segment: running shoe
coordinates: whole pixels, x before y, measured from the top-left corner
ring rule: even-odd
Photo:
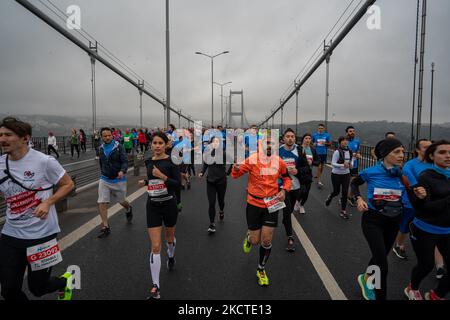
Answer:
[[[172,271],[174,269],[176,261],[174,257],[169,257],[167,261],[167,267],[169,271]]]
[[[150,295],[147,299],[147,300],[151,300],[154,299],[159,300],[160,298],[160,290],[159,288],[155,283],[150,290]]]
[[[252,245],[248,240],[249,233],[248,235],[248,232],[245,238],[243,243],[243,247],[244,253],[249,253],[252,247]]]
[[[73,277],[71,273],[69,272],[67,272],[60,276],[61,279],[66,279],[66,285],[64,289],[64,291],[59,291],[58,294],[58,298],[56,298],[60,301],[67,300],[72,300],[72,285]]]
[[[126,211],[126,218],[128,223],[131,223],[133,218],[132,206],[129,206],[129,210]]]
[[[220,221],[223,221],[224,219],[224,211],[219,211],[219,217]]]
[[[300,205],[300,211],[299,209],[300,214],[306,214],[306,212],[304,208],[305,207]]]
[[[214,224],[210,224],[208,230],[207,230],[209,234],[214,234],[216,231],[215,225]]]
[[[406,250],[397,245],[395,245],[392,250],[398,258],[403,260],[407,260]]]
[[[261,286],[268,286],[269,284],[269,280],[264,269],[257,269],[256,275],[257,275],[258,280],[258,284]]]
[[[110,235],[111,231],[111,228],[109,227],[102,227],[101,231],[100,229],[100,235],[99,233],[98,238],[104,238]]]
[[[446,300],[442,298],[441,298],[435,294],[434,290],[430,290],[429,292],[425,293],[425,300]]]
[[[294,213],[296,213],[301,211],[301,206],[299,202],[297,200],[294,206]]]
[[[187,189],[190,190],[191,188],[191,184],[189,181],[187,184]]]
[[[328,195],[327,200],[326,198],[325,205],[328,207],[329,206],[332,200],[332,199],[331,195]]]
[[[348,220],[349,218],[349,216],[345,210],[341,210],[339,215],[341,215],[339,216],[345,220]]]
[[[365,300],[376,300],[375,293],[373,289],[369,289],[365,280],[365,274],[359,274],[357,278],[358,283],[361,289],[362,294]]]
[[[446,273],[446,271],[444,267],[439,267],[438,269],[437,267],[436,274],[436,278],[439,280],[443,278],[443,277]]]
[[[409,300],[423,300],[423,298],[419,290],[413,290],[411,287],[411,282],[404,290],[404,292],[406,296]]]
[[[295,252],[295,248],[294,241],[293,237],[288,237],[288,240],[286,250],[287,251],[292,253]]]

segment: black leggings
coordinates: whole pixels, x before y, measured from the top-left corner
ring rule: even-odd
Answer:
[[[79,145],[81,146],[81,150],[85,152],[86,152],[86,142],[83,142]]]
[[[71,144],[71,157],[75,156],[74,155],[74,149],[76,149],[78,157],[78,159],[80,154],[79,145],[77,144]]]
[[[311,186],[312,182],[305,184],[302,183],[300,187],[298,199],[302,207],[303,206],[304,206],[309,196],[310,188],[311,190]],[[295,203],[294,204],[295,206]]]
[[[289,192],[288,191],[285,201],[286,206],[283,210],[283,221],[282,221],[286,231],[286,235],[291,238],[293,235],[293,233],[291,215],[294,208],[295,203],[299,196],[300,190],[293,190]]]
[[[421,282],[433,269],[435,265],[434,255],[436,246],[442,255],[447,266],[450,266],[450,235],[436,235],[425,232],[412,223],[410,225],[410,237],[414,251],[417,257],[417,265],[413,268],[411,278],[411,285],[414,290],[418,290]],[[445,297],[450,290],[450,278],[447,272],[439,282],[439,283],[435,292],[441,298]]]
[[[216,210],[215,206],[216,202],[216,194],[217,196],[220,211],[223,211],[225,206],[225,197],[227,186],[227,179],[225,178],[216,182],[211,182],[207,181],[207,194],[209,205],[208,214],[209,212],[210,223],[214,223],[215,220]]]
[[[26,254],[26,248],[17,248],[11,245],[1,237],[0,242],[0,274],[1,294],[5,300],[16,301],[23,301],[28,299],[24,292],[21,290],[25,272],[28,266],[28,274],[27,279],[30,292],[36,297],[40,297],[46,294],[62,290],[66,287],[66,280],[61,278],[51,277],[51,272],[52,268],[45,269],[37,271],[31,271],[31,268],[27,261]]]
[[[54,147],[53,145],[48,145],[48,147],[47,151],[48,155],[51,155],[51,151],[53,151],[56,155],[58,159],[59,157],[59,155],[57,151]]]
[[[330,195],[332,199],[333,198],[337,196],[341,193],[341,209],[345,211],[347,204],[348,191],[350,183],[350,178],[351,178],[350,174],[345,174],[343,175],[331,173],[331,177],[333,188],[333,193]],[[341,191],[341,185],[342,187],[342,194]]]
[[[376,300],[386,300],[387,290],[388,259],[387,258],[392,248],[399,230],[399,226],[401,218],[401,215],[394,218],[387,217],[371,210],[363,214],[361,223],[364,236],[370,248],[372,256],[368,266],[376,266],[380,267],[381,277],[380,289],[375,289]]]

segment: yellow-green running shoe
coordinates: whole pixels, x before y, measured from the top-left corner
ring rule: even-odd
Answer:
[[[73,277],[71,273],[70,272],[66,272],[59,278],[65,278],[66,280],[66,286],[64,289],[64,291],[59,291],[58,296],[58,300],[72,300],[72,285]]]
[[[261,286],[268,286],[269,284],[269,280],[264,269],[257,269],[257,273],[256,274],[258,278],[258,284]]]
[[[252,245],[248,240],[248,235],[250,234],[247,234],[245,238],[243,244],[243,249],[245,254],[249,253],[252,247]]]

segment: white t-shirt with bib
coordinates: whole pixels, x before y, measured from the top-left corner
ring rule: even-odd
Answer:
[[[6,221],[2,231],[2,234],[20,239],[34,240],[43,238],[60,232],[56,209],[54,205],[50,206],[49,212],[47,218],[43,220],[34,216],[33,212],[39,204],[49,198],[53,195],[53,189],[35,192],[24,189],[9,179],[8,179],[0,185],[0,191],[3,195],[7,203],[6,216]],[[24,157],[17,161],[8,160],[10,174],[25,187],[32,189],[46,188],[51,186],[57,184],[66,172],[56,159],[30,148],[28,152]],[[6,154],[0,157],[0,179],[6,177]]]

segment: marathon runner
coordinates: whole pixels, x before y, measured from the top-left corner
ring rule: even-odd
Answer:
[[[132,211],[132,207],[126,199],[127,188],[126,175],[128,167],[128,161],[122,145],[117,141],[113,140],[112,129],[105,127],[100,131],[103,143],[99,149],[99,163],[101,171],[101,175],[98,188],[98,209],[102,222],[102,226],[98,238],[105,238],[112,232],[108,222],[108,206],[110,202],[111,195],[117,198],[121,206],[126,209],[126,218],[129,224],[132,220],[133,216]]]
[[[327,161],[327,157],[328,147],[331,146],[331,137],[326,131],[325,125],[319,123],[317,132],[312,135],[312,141],[316,150],[320,163],[318,167],[317,174],[316,179],[317,177],[317,184],[320,190],[325,186],[321,181],[321,177],[323,172],[324,167]]]
[[[5,117],[0,124],[0,143],[3,154],[0,158],[0,191],[6,199],[6,221],[0,239],[0,276],[1,294],[5,300],[29,300],[22,290],[22,285],[26,269],[29,289],[34,296],[40,297],[46,294],[58,291],[58,300],[72,300],[72,273],[65,273],[59,278],[51,276],[52,267],[62,261],[61,255],[57,242],[57,235],[60,231],[55,204],[66,197],[74,188],[73,181],[56,159],[28,147],[28,142],[31,138],[32,130],[31,125],[11,117]],[[43,247],[50,250],[39,252]],[[52,191],[57,184],[57,192]],[[46,253],[45,260],[42,253]]]
[[[417,185],[417,180],[421,172],[431,166],[431,165],[425,162],[424,159],[426,149],[431,145],[431,141],[424,139],[419,139],[416,144],[416,149],[417,157],[405,163],[402,169],[404,184],[410,188]],[[405,205],[405,208],[400,225],[400,229],[396,239],[396,242],[393,248],[393,251],[398,258],[406,260],[407,258],[406,249],[405,249],[407,237],[409,233],[409,226],[413,219],[415,214],[412,204],[409,199]]]
[[[361,157],[360,152],[360,142],[358,138],[356,138],[355,128],[352,126],[348,126],[346,129],[346,135],[348,142],[348,148],[353,152],[352,167],[350,171],[351,178],[350,183],[358,176],[358,161]],[[350,189],[348,195],[348,201],[352,207],[356,207],[356,201],[355,197],[352,192],[352,189]]]
[[[347,200],[348,191],[350,182],[350,171],[352,167],[353,153],[348,147],[348,140],[344,137],[339,137],[338,142],[339,146],[333,154],[332,161],[332,168],[331,179],[333,187],[333,192],[326,198],[325,205],[328,207],[334,197],[338,196],[342,189],[342,194],[340,203],[341,207],[340,213],[340,217],[344,219],[348,220],[350,216],[349,215],[346,210]]]
[[[284,133],[283,136],[284,145],[281,146],[279,150],[279,155],[283,160],[286,165],[289,175],[292,180],[292,186],[285,201],[287,207],[283,209],[283,224],[285,227],[287,238],[288,237],[286,251],[291,252],[295,251],[294,239],[292,225],[291,215],[296,202],[299,197],[300,189],[299,175],[300,169],[300,159],[301,153],[299,153],[298,146],[296,143],[296,136],[294,131],[289,127]],[[280,188],[282,184],[282,180],[279,180]]]
[[[304,207],[309,195],[309,194],[313,180],[312,166],[318,166],[320,162],[316,150],[312,145],[312,138],[311,134],[307,133],[302,136],[302,143],[300,147],[299,145],[298,151],[301,156],[300,159],[299,180],[300,184],[299,197],[298,199],[299,203],[299,212],[304,215],[306,212]]]
[[[438,247],[447,265],[450,265],[450,152],[450,141],[442,140],[431,145],[427,150],[425,154],[425,161],[432,166],[428,169],[424,170],[419,177],[417,186],[414,190],[414,194],[411,194],[411,200],[416,210],[416,216],[411,224],[411,241],[417,257],[417,264],[412,271],[411,282],[404,291],[407,297],[411,300],[423,300],[419,288],[421,281],[433,270],[435,247]],[[435,290],[431,290],[425,294],[425,300],[442,300],[450,291],[450,278],[447,273],[439,282],[438,286]]]
[[[207,194],[209,205],[209,209],[208,209],[210,224],[208,230],[207,230],[209,234],[214,234],[216,231],[215,221],[216,211],[216,196],[217,196],[219,207],[219,217],[220,221],[224,220],[225,197],[227,186],[227,175],[230,175],[231,165],[227,173],[226,164],[226,154],[224,151],[223,154],[222,161],[216,161],[216,154],[221,148],[221,141],[220,137],[214,136],[210,141],[207,148],[212,148],[211,155],[213,162],[209,164],[205,159],[201,172],[198,174],[201,179],[208,170],[207,181]]]
[[[179,188],[181,181],[179,167],[173,163],[171,159],[165,152],[169,140],[166,134],[162,132],[156,132],[152,135],[151,144],[151,148],[153,155],[151,159],[146,160],[147,174],[147,179],[138,181],[140,187],[147,186],[148,191],[147,208],[147,227],[151,245],[150,264],[150,268],[153,285],[150,291],[150,295],[149,299],[160,299],[160,295],[161,243],[162,226],[164,225],[168,256],[167,267],[171,271],[175,265],[175,259],[174,257],[176,244],[175,233],[175,227],[177,220],[178,214],[175,191]]]
[[[247,173],[249,174],[247,204],[246,212],[248,232],[244,240],[243,247],[245,253],[249,253],[253,245],[261,244],[259,251],[259,262],[257,270],[258,284],[261,286],[269,286],[269,280],[266,274],[265,267],[272,248],[272,241],[274,230],[278,223],[278,212],[285,207],[284,201],[291,188],[291,180],[284,162],[278,155],[272,155],[272,146],[276,146],[277,141],[273,141],[269,134],[264,139],[259,141],[259,151],[253,154],[242,163],[233,165],[232,177],[236,179]],[[281,175],[283,182],[281,191],[278,186],[278,180]],[[266,143],[266,150],[262,149]]]
[[[358,210],[363,213],[362,218],[362,230],[371,251],[372,257],[368,265],[367,272],[359,275],[357,279],[362,291],[363,297],[367,300],[385,300],[387,295],[388,255],[394,244],[407,196],[405,187],[402,183],[402,173],[400,168],[403,163],[404,155],[404,149],[401,142],[395,139],[387,139],[380,141],[375,148],[376,157],[381,160],[374,166],[367,168],[358,175],[351,183],[351,188],[357,199]],[[379,268],[380,282],[378,288],[372,289],[368,286],[368,279],[374,271],[373,267]],[[367,190],[367,202],[362,198],[358,187],[364,183],[368,183]]]

